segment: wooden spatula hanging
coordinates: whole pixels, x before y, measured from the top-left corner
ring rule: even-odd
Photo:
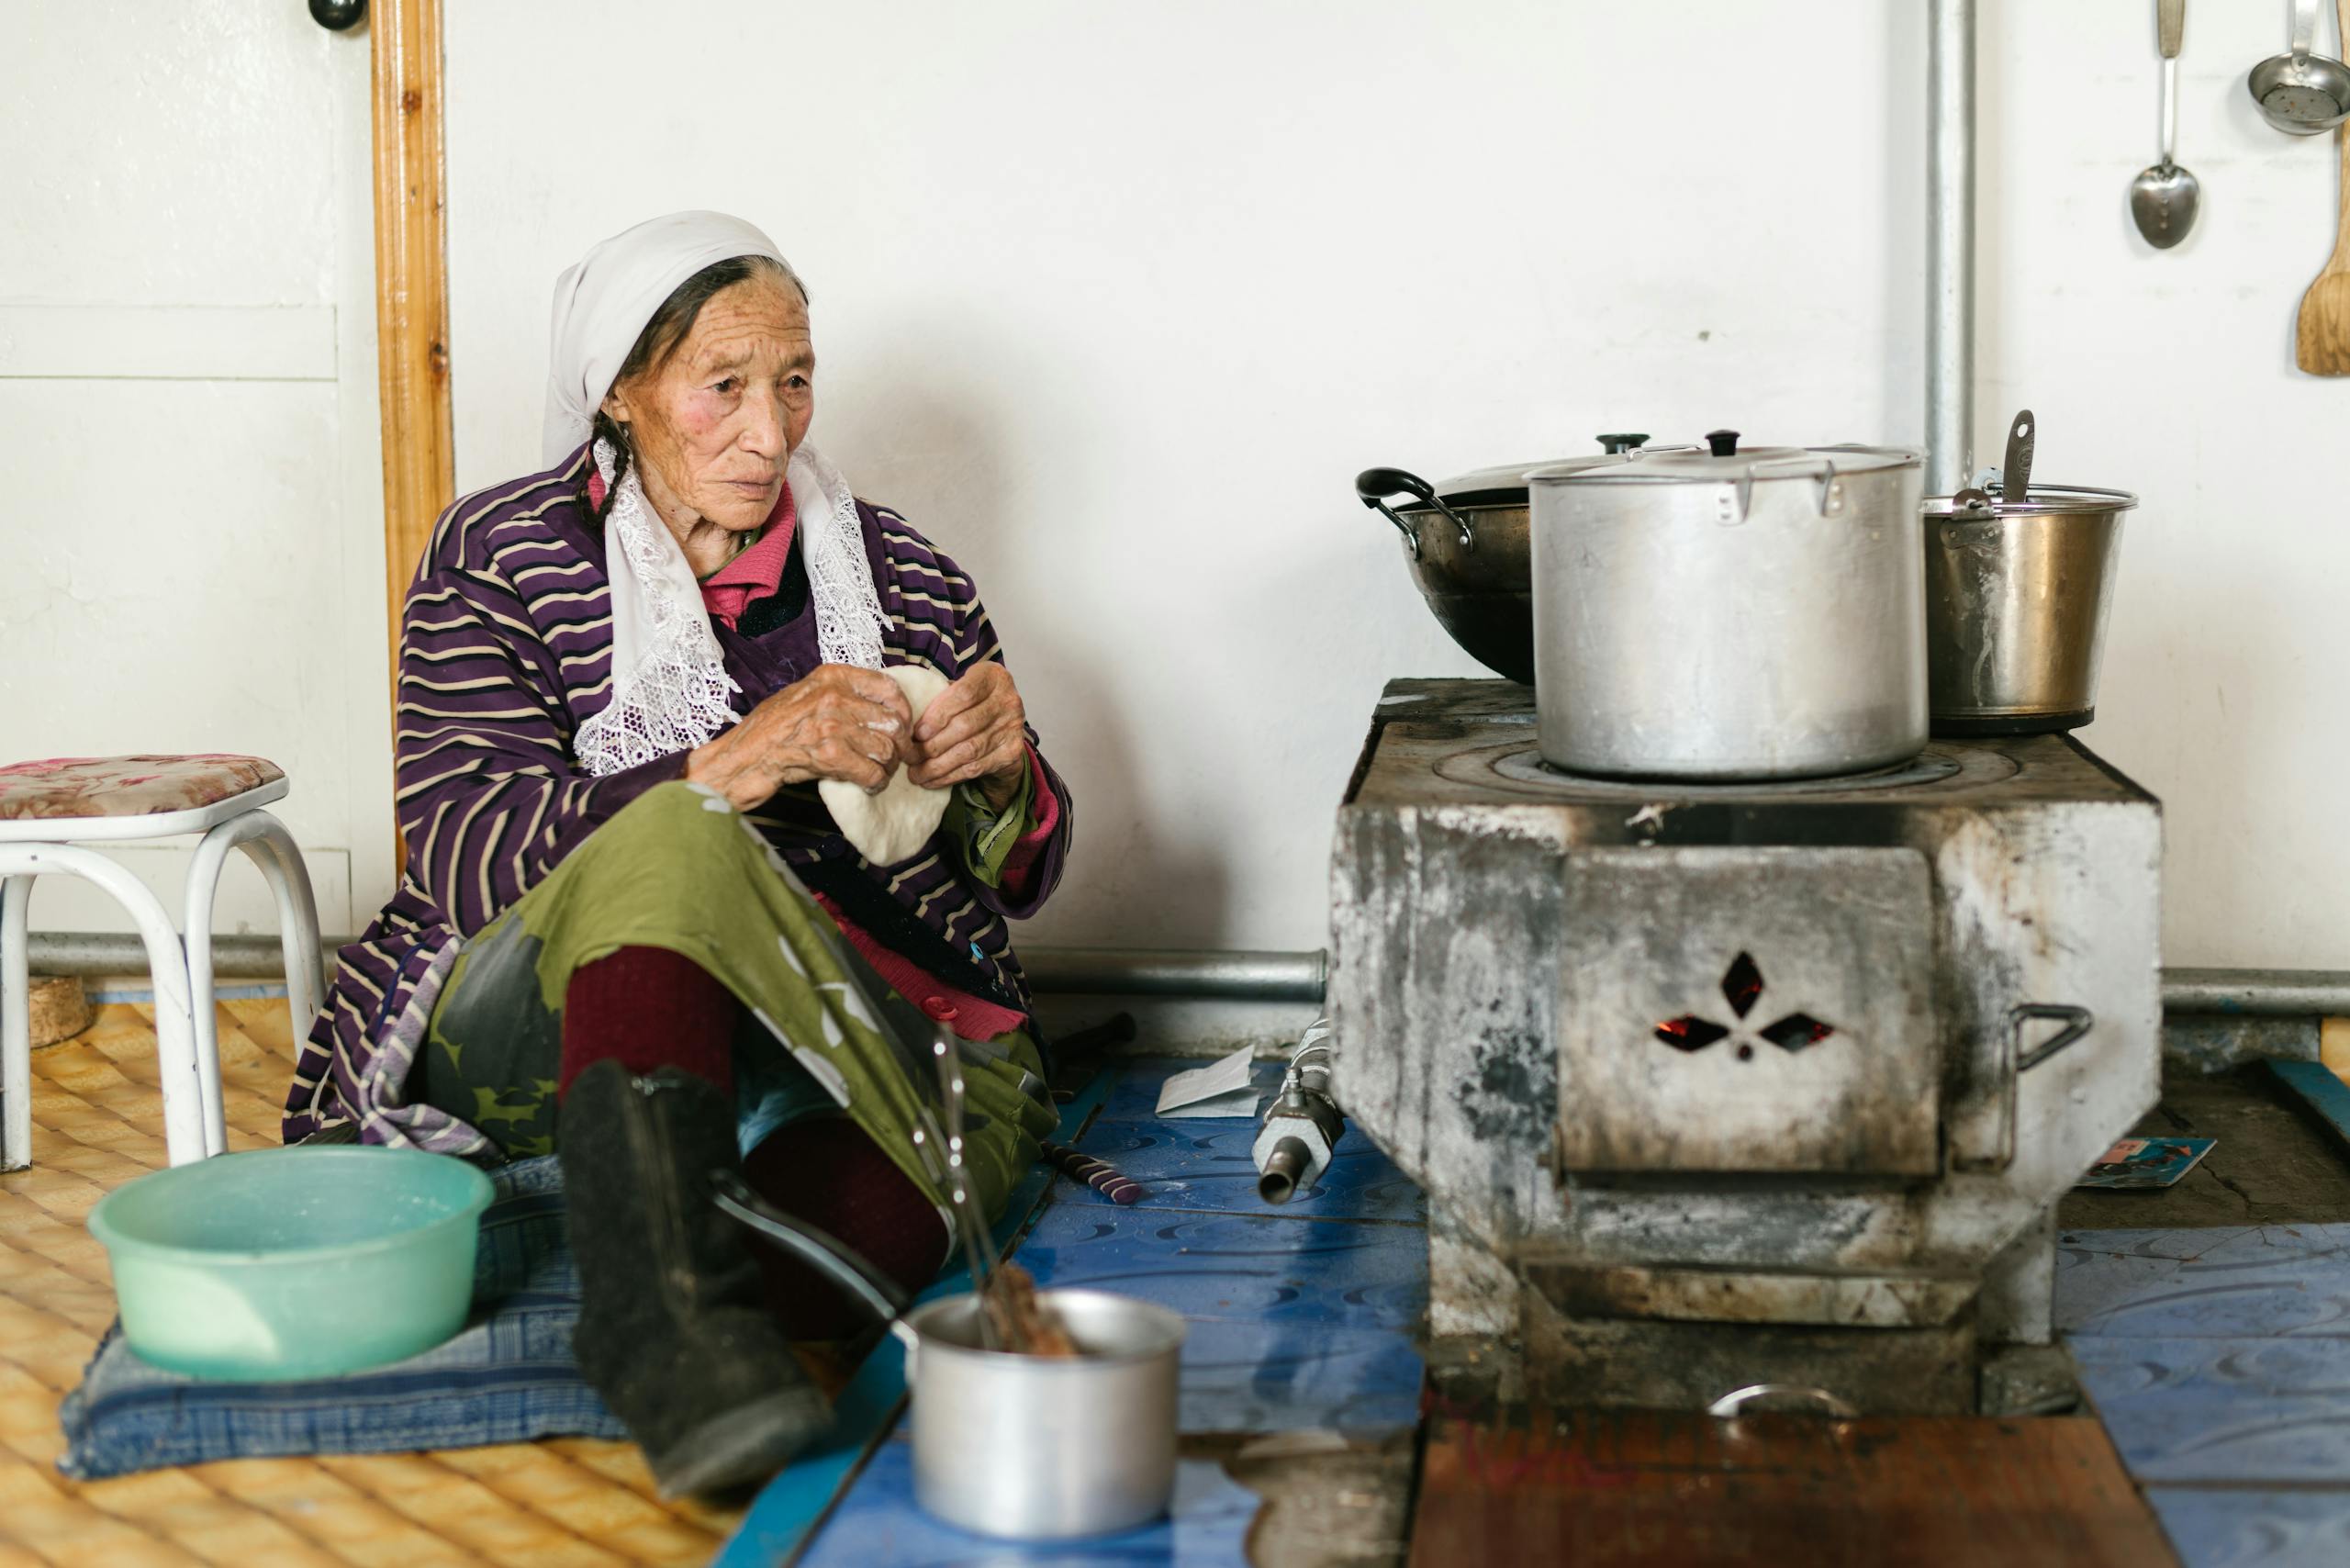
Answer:
[[[2341,185],[2337,244],[2326,265],[2304,295],[2298,320],[2296,359],[2300,369],[2311,375],[2350,375],[2350,121],[2335,130],[2340,164]],[[2346,48],[2350,48],[2350,0],[2337,0],[2337,10]]]

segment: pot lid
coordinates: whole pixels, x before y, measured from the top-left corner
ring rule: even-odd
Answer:
[[[1610,433],[1594,437],[1605,452],[1571,458],[1517,462],[1490,466],[1451,477],[1433,487],[1435,493],[1445,504],[1457,508],[1482,507],[1523,507],[1528,504],[1528,475],[1534,470],[1566,470],[1620,464],[1638,453],[1650,438],[1642,433]],[[1405,511],[1433,510],[1425,501],[1397,509]]]
[[[1576,458],[1532,461],[1487,467],[1447,479],[1435,487],[1438,496],[1452,507],[1523,507],[1528,503],[1528,475],[1532,471],[1562,473],[1625,463],[1630,454],[1595,454]]]
[[[1852,444],[1816,446],[1740,446],[1738,431],[1720,430],[1707,433],[1705,446],[1655,448],[1632,454],[1602,470],[1589,464],[1551,465],[1528,474],[1529,482],[1722,482],[1775,478],[1817,477],[1830,465],[1841,476],[1921,465],[1923,455],[1914,449]]]
[[[1986,485],[1986,505],[1961,506],[1955,497],[1929,498],[1922,503],[1923,515],[1931,518],[1973,518],[2041,516],[2127,510],[2136,508],[2139,497],[2129,492],[2085,487],[2031,484],[2022,497],[2011,501],[2005,497],[1997,480]]]

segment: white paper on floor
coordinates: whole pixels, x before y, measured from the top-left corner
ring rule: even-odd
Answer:
[[[1157,1103],[1157,1114],[1165,1119],[1181,1119],[1215,1117],[1244,1118],[1255,1116],[1261,1095],[1251,1084],[1252,1050],[1245,1046],[1209,1065],[1173,1074],[1164,1083]]]

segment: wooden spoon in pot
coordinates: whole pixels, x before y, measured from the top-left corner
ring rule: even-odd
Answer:
[[[2341,174],[2337,244],[2326,265],[2303,296],[2298,320],[2296,359],[2300,369],[2311,375],[2350,375],[2350,121],[2335,130]],[[2350,39],[2350,0],[2337,0],[2337,13],[2346,39]]]

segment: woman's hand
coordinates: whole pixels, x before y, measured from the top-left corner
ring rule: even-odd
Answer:
[[[785,785],[823,778],[840,779],[878,793],[896,769],[916,756],[911,742],[912,714],[907,700],[893,679],[879,672],[828,664],[761,702],[740,722],[689,754],[686,779],[716,789],[740,811],[764,803]]]
[[[912,782],[926,788],[945,788],[976,779],[991,805],[1000,811],[1013,799],[1028,765],[1024,726],[1024,707],[1007,668],[992,660],[975,666],[931,701],[912,733],[913,758],[908,774]]]

